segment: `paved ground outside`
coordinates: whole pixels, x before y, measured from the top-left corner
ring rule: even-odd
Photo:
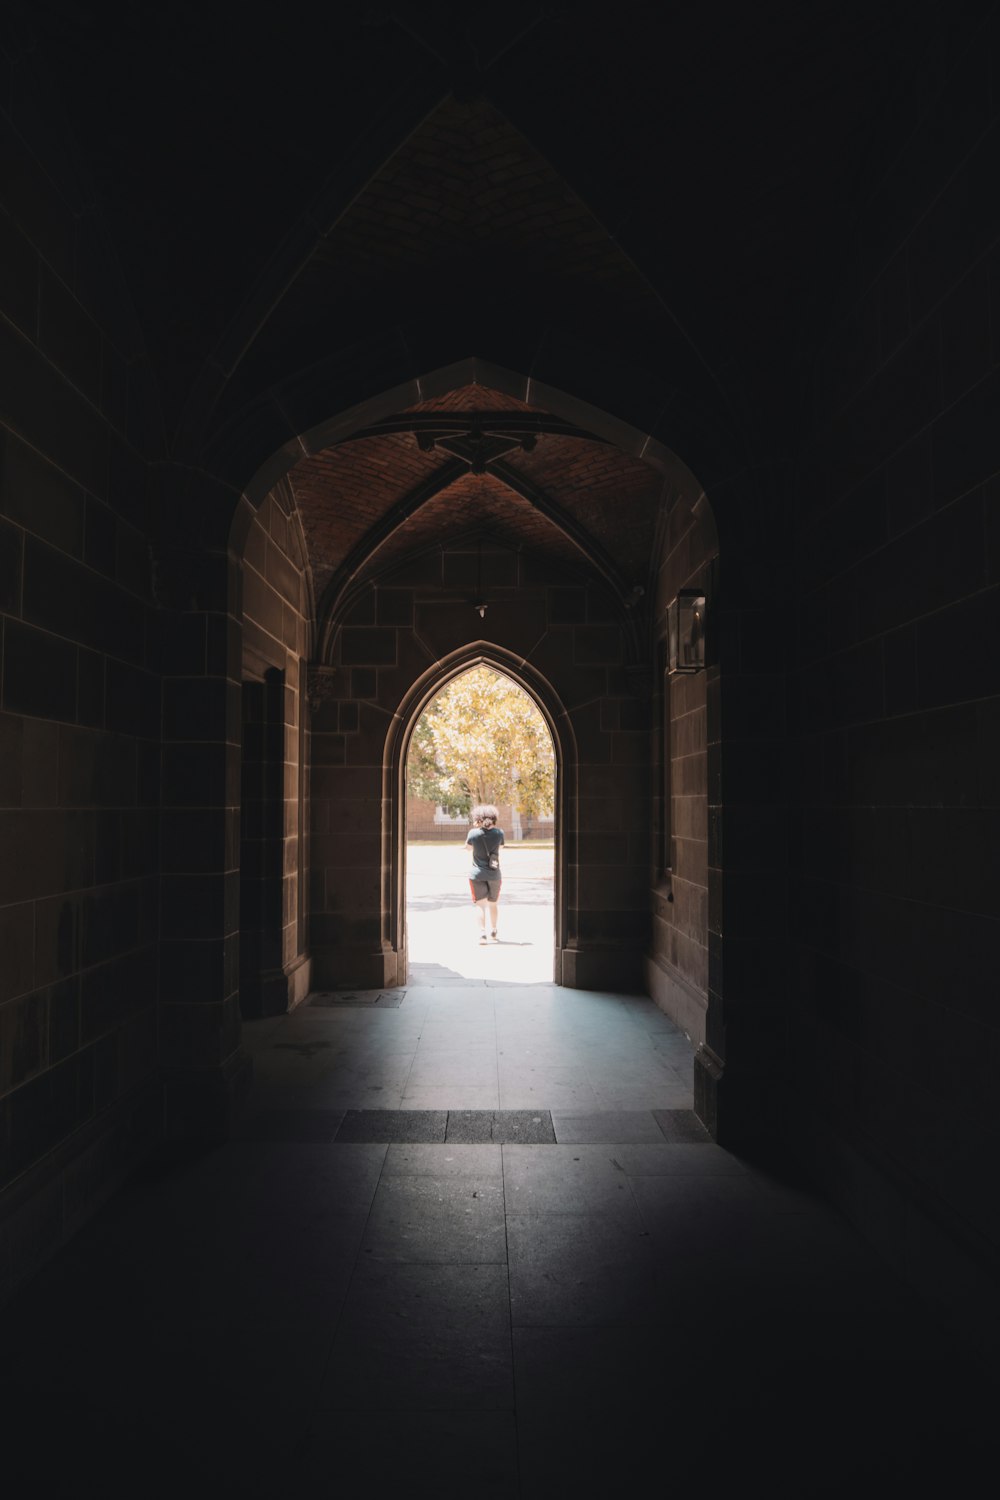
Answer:
[[[441,845],[413,844],[407,846],[407,930],[411,980],[423,984],[467,984],[471,979],[489,985],[551,983],[553,975],[554,936],[553,880],[553,849],[532,844],[506,845],[501,854],[503,883],[499,907],[498,944],[480,948],[476,917],[467,882],[472,859],[462,843]]]

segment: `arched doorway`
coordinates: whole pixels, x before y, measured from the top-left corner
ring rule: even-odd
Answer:
[[[399,806],[392,821],[401,825],[396,847],[401,866],[398,945],[405,954],[410,982],[450,982],[488,978],[495,983],[551,983],[555,976],[557,847],[561,781],[556,737],[537,695],[518,680],[509,664],[502,669],[487,657],[464,663],[413,704],[400,747]],[[471,806],[477,802],[497,803],[505,836],[500,933],[496,951],[482,952],[468,911],[467,858],[462,852]],[[503,699],[499,711],[490,719],[491,698]],[[417,743],[423,726],[428,736],[423,746]],[[421,771],[415,775],[415,761],[422,755]]]
[[[312,988],[377,987],[406,983],[405,864],[401,791],[407,739],[422,707],[448,678],[477,660],[490,662],[527,688],[546,711],[561,758],[556,873],[556,981],[576,988],[651,990],[668,1015],[684,1004],[684,1026],[696,1043],[707,1040],[708,992],[721,999],[721,974],[709,979],[710,934],[721,935],[721,882],[708,876],[721,857],[719,792],[708,783],[708,747],[719,742],[719,692],[701,688],[696,742],[684,742],[694,719],[679,728],[676,747],[664,690],[668,608],[676,589],[708,588],[713,622],[717,544],[709,505],[698,483],[670,451],[577,399],[474,359],[397,390],[304,434],[283,472],[304,537],[315,608],[313,661],[302,664],[308,759],[309,950]],[[490,600],[484,621],[474,576],[481,555],[489,556]],[[678,836],[686,841],[687,869],[670,870],[667,855]],[[718,681],[717,633],[705,677]]]

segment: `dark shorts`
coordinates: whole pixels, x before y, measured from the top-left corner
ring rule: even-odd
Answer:
[[[469,879],[470,890],[473,902],[486,899],[494,903],[499,897],[501,885],[501,876],[497,874],[484,878]]]

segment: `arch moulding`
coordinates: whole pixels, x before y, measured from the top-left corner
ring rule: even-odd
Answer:
[[[481,664],[502,672],[526,692],[541,712],[552,740],[556,763],[555,845],[554,854],[554,981],[562,984],[562,957],[566,944],[566,894],[572,883],[567,868],[569,818],[576,799],[577,769],[576,741],[571,720],[551,683],[522,658],[492,642],[476,640],[451,653],[418,676],[400,704],[387,732],[383,773],[383,846],[388,852],[390,876],[383,909],[383,948],[398,954],[404,984],[407,964],[405,929],[406,858],[405,841],[406,762],[412,735],[422,712],[449,682]]]
[[[364,828],[352,822],[357,855],[347,852],[348,836],[336,821],[338,791],[329,792],[330,821],[318,838],[326,841],[330,861],[327,891],[339,880],[337,899],[310,913],[315,982],[323,986],[406,982],[404,794],[406,753],[419,712],[448,681],[479,662],[506,673],[535,699],[550,729],[557,759],[555,979],[579,987],[615,987],[617,954],[648,943],[654,896],[628,876],[640,840],[621,855],[606,853],[622,830],[614,821],[617,781],[645,782],[649,772],[624,762],[603,767],[583,749],[575,726],[588,715],[587,700],[565,685],[550,662],[529,660],[513,635],[507,641],[474,639],[454,648],[446,641],[398,679],[395,699],[359,709],[372,754],[367,763],[374,773],[360,794],[371,810]],[[231,558],[237,555],[255,512],[298,462],[406,409],[472,384],[506,394],[594,434],[662,475],[663,532],[656,551],[683,540],[675,556],[688,558],[696,568],[720,550],[716,518],[701,483],[665,441],[614,413],[621,393],[611,390],[593,392],[606,406],[475,356],[392,385],[308,426],[308,415],[336,404],[319,373],[298,404],[303,426],[259,465],[242,492],[230,540]],[[646,598],[644,689],[615,688],[625,698],[653,690],[651,749],[639,762],[654,767],[663,745],[657,653],[662,650],[664,589],[673,587],[671,572],[663,568],[655,594]],[[360,784],[361,766],[352,763],[350,748],[345,772],[331,763],[316,770],[330,783]],[[325,673],[333,670],[321,622],[313,618],[315,666]],[[616,859],[618,887],[602,909],[595,883]],[[721,936],[718,881],[706,891],[708,930]],[[708,699],[708,742],[719,741],[719,691]],[[354,860],[373,884],[363,900],[350,878]],[[358,799],[341,810],[360,819]],[[357,390],[373,379],[370,370],[358,378]],[[231,599],[232,614],[241,617],[237,592]],[[318,745],[315,719],[309,739]],[[310,754],[310,773],[320,763]]]

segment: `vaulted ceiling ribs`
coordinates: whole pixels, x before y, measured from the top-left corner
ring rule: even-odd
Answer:
[[[573,424],[508,398],[494,404],[496,394],[474,386],[460,393],[447,407],[425,403],[355,433],[351,438],[302,462],[290,476],[309,546],[317,596],[325,614],[361,576],[381,571],[403,553],[428,547],[476,527],[487,527],[513,546],[547,553],[600,577],[623,601],[646,584],[662,484],[655,471]]]

